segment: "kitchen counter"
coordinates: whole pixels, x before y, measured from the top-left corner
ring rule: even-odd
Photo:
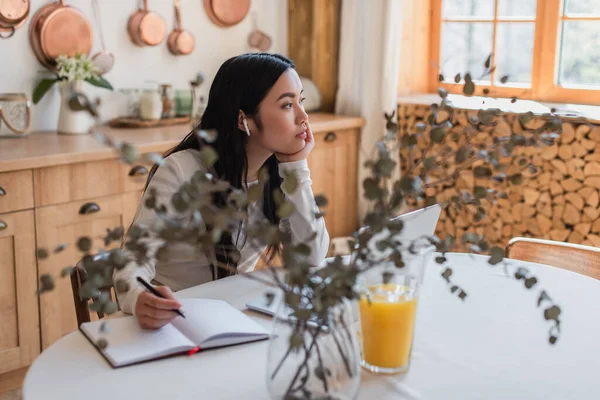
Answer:
[[[59,135],[53,132],[32,132],[28,136],[12,138],[0,138],[0,172],[44,167],[117,158],[117,154],[113,149],[97,141],[93,135]],[[98,130],[119,141],[125,141],[138,147],[140,153],[157,152],[163,153],[166,148],[174,147],[190,130],[190,125],[181,125],[141,129],[100,127]],[[348,117],[322,113],[313,113],[309,116],[313,132],[336,131],[364,126],[364,120],[359,117]]]

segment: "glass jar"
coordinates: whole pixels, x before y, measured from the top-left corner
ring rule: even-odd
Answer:
[[[163,109],[163,104],[162,97],[156,88],[146,88],[140,97],[140,118],[143,120],[160,120],[162,115]]]

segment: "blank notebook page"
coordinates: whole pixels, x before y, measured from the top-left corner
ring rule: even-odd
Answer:
[[[123,365],[160,357],[178,352],[182,352],[195,347],[195,344],[173,326],[169,324],[157,330],[145,330],[140,327],[136,317],[132,316],[121,318],[117,318],[107,321],[111,331],[105,335],[99,332],[101,321],[97,321],[82,324],[81,328],[95,344],[101,338],[107,339],[108,347],[102,351],[116,366]]]

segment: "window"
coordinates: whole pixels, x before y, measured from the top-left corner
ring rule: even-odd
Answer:
[[[600,105],[600,0],[432,0],[432,26],[431,59],[433,60],[430,77],[430,89],[435,90],[439,85],[439,74],[443,76],[442,86],[453,93],[460,93],[463,85],[455,83],[457,75],[468,71],[476,84],[476,94],[483,94],[484,90],[494,96],[572,103],[593,104]],[[491,53],[491,68],[485,68],[485,61]],[[509,79],[504,82],[505,75]]]

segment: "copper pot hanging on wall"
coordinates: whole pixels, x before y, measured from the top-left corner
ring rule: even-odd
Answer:
[[[81,11],[71,6],[65,5],[63,0],[59,0],[41,7],[32,18],[29,32],[31,46],[35,55],[39,62],[51,70],[55,69],[56,59],[59,55],[74,56],[78,54],[89,56],[93,42],[91,25],[87,19]]]
[[[171,53],[175,55],[187,55],[191,53],[195,46],[195,40],[192,34],[188,31],[182,28],[180,7],[180,0],[174,0],[174,4],[176,19],[176,25],[172,32],[169,34],[167,42],[168,47]]]
[[[244,19],[248,13],[250,8],[250,0],[204,0],[204,8],[210,20],[217,25],[223,27],[230,27],[236,25]]]
[[[9,38],[15,33],[16,29],[23,25],[29,15],[30,9],[30,0],[2,0],[0,3],[0,38]]]
[[[143,7],[134,12],[130,17],[128,21],[128,33],[130,38],[133,43],[139,46],[155,46],[159,44],[164,40],[166,31],[166,25],[163,19],[156,13],[148,10],[148,0],[143,0]]]

